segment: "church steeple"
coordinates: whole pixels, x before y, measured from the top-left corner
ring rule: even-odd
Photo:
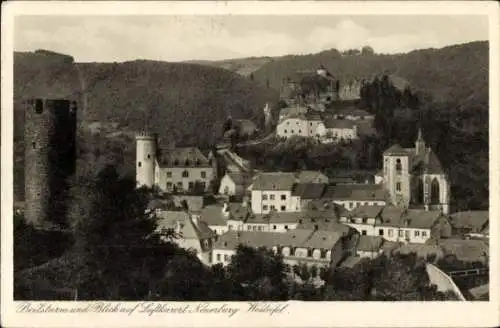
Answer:
[[[416,155],[424,154],[425,152],[426,147],[425,142],[422,136],[422,132],[420,127],[418,130],[418,135],[417,139],[415,143],[415,149]]]

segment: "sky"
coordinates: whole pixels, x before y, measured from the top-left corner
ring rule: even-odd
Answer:
[[[29,51],[44,49],[71,55],[78,62],[119,62],[138,59],[173,61],[204,60],[216,60],[258,56],[280,56],[290,54],[310,54],[334,48],[344,50],[369,45],[378,53],[397,53],[426,48],[439,48],[450,45],[488,39],[488,16],[459,16],[455,15],[439,16],[366,15],[354,16],[339,15],[305,16],[236,15],[202,16],[118,16],[17,16],[14,25],[14,51]]]

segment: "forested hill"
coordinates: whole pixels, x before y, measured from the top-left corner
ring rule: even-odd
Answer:
[[[275,90],[263,87],[233,72],[220,68],[191,64],[140,60],[121,63],[74,63],[71,57],[44,51],[33,53],[15,53],[14,61],[15,87],[15,109],[20,113],[23,109],[21,100],[35,96],[50,96],[59,97],[70,95],[80,100],[80,119],[86,120],[113,121],[133,130],[141,129],[146,126],[159,132],[162,138],[184,144],[204,144],[216,141],[220,134],[218,127],[227,117],[262,119],[262,109],[266,102],[277,102],[278,95]]]
[[[323,65],[337,78],[344,79],[353,77],[362,78],[370,78],[383,72],[397,76],[407,80],[413,88],[430,94],[438,101],[456,101],[461,104],[472,104],[478,101],[488,103],[488,64],[489,46],[487,41],[479,41],[459,45],[455,45],[437,49],[428,49],[416,50],[408,53],[388,55],[356,52],[352,54],[342,54],[334,49],[315,54],[297,56],[293,55],[276,58],[253,73],[255,80],[265,85],[268,80],[272,88],[278,88],[285,77],[292,76],[296,71],[310,69]]]

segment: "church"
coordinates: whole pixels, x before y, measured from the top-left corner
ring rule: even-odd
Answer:
[[[450,186],[448,178],[438,158],[431,148],[426,146],[420,128],[414,148],[403,148],[397,144],[393,145],[383,153],[383,177],[381,182],[388,193],[389,201],[393,205],[398,207],[413,208],[421,208],[427,210],[437,210],[442,211],[445,215],[449,213]]]

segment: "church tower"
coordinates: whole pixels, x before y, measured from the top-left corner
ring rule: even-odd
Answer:
[[[154,133],[145,132],[141,132],[136,135],[136,177],[137,187],[145,186],[150,188],[154,186],[155,182],[155,171],[157,148],[157,135]]]
[[[418,136],[416,141],[415,142],[415,152],[417,156],[425,154],[426,150],[426,145],[424,140],[422,136],[422,132],[420,128],[419,128],[418,132]]]
[[[385,187],[389,194],[389,202],[393,205],[399,207],[409,207],[410,199],[410,181],[411,177],[410,170],[410,160],[408,152],[399,145],[395,145],[384,152],[384,181]]]

